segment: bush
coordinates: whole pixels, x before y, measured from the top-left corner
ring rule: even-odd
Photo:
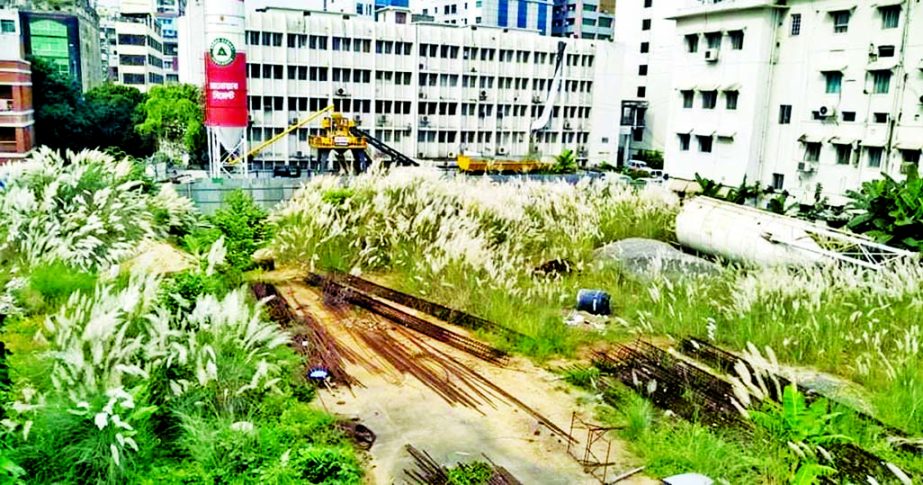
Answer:
[[[299,477],[313,484],[347,485],[360,483],[363,474],[359,464],[350,450],[344,448],[309,447],[299,449],[292,455],[291,466],[296,472]]]
[[[850,199],[847,210],[854,215],[847,225],[851,230],[868,236],[881,243],[916,251],[923,250],[923,181],[915,170],[911,172],[904,181],[897,181],[885,174],[878,180],[865,182],[859,191],[848,191],[846,196]]]
[[[266,211],[254,203],[251,197],[241,190],[237,190],[228,195],[225,201],[225,206],[208,219],[212,227],[199,229],[184,237],[183,242],[185,247],[194,253],[202,253],[223,235],[227,249],[227,263],[239,271],[245,271],[253,267],[252,256],[254,252],[265,244],[269,237]]]
[[[97,275],[91,272],[86,272],[70,267],[61,261],[56,262],[43,263],[31,269],[26,285],[17,292],[17,296],[22,305],[32,314],[38,314],[51,312],[64,302],[74,293],[92,294],[96,285]]]

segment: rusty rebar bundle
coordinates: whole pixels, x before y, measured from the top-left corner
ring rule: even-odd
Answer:
[[[409,444],[404,447],[413,459],[415,467],[404,471],[411,483],[421,485],[445,485],[449,482],[448,468],[441,465],[426,452],[415,448]],[[491,461],[488,457],[484,456],[484,458],[491,469],[492,474],[488,481],[488,485],[523,485],[509,471]],[[460,463],[455,466],[464,470],[470,468],[471,464]]]

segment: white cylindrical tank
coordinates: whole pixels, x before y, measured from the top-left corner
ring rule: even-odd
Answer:
[[[233,150],[243,137],[247,126],[248,114],[246,82],[247,68],[246,60],[245,11],[243,0],[204,0],[206,84],[206,125],[215,130],[219,141],[228,150]]]
[[[758,265],[807,265],[823,260],[822,249],[810,235],[810,223],[760,210],[705,197],[696,197],[686,202],[676,219],[676,233],[678,241],[686,247],[732,260]]]

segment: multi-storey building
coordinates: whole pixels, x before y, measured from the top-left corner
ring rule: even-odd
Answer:
[[[546,156],[556,155],[566,148],[573,148],[581,159],[595,162],[614,159],[617,151],[617,128],[611,120],[617,119],[620,105],[615,67],[620,62],[613,43],[576,39],[556,39],[531,32],[474,26],[462,27],[429,23],[412,23],[409,9],[387,8],[379,11],[377,21],[353,15],[273,9],[249,13],[246,22],[251,144],[266,140],[301,118],[328,105],[357,120],[360,126],[408,156],[423,160],[448,160],[463,152],[491,156],[519,156],[529,153],[531,125],[541,114],[554,78],[559,41],[564,43],[562,90],[553,105],[551,121],[535,137],[536,147]],[[181,29],[181,81],[203,85],[202,63],[186,61],[204,55],[203,38],[191,34],[200,32],[201,12],[194,12],[191,3]],[[305,160],[311,152],[307,138],[317,130],[316,126],[298,130],[257,157],[255,168]]]
[[[411,9],[418,14],[432,16],[435,22],[457,25],[478,25],[524,29],[537,31],[543,35],[551,33],[551,22],[552,0],[414,0],[410,5]]]
[[[123,0],[119,6],[119,16],[111,19],[115,32],[116,45],[114,54],[110,56],[110,70],[120,83],[146,91],[152,86],[165,84],[164,41],[161,24],[156,15],[157,2],[153,0]]]
[[[102,83],[104,79],[104,72],[101,61],[99,39],[99,18],[87,0],[77,0],[65,2],[49,0],[0,0],[0,9],[7,8],[18,11],[20,18],[20,41],[24,47],[26,56],[34,56],[50,63],[58,68],[60,72],[68,74],[78,82],[84,91]]]
[[[623,98],[622,131],[619,145],[622,153],[620,161],[630,160],[639,150],[663,152],[667,138],[667,119],[674,97],[671,92],[674,72],[672,64],[675,48],[675,21],[667,18],[678,10],[677,0],[619,0],[614,33],[616,43],[622,45],[625,51],[625,62],[622,81]]]
[[[615,0],[554,0],[553,7],[552,35],[562,37],[571,37],[591,39],[613,39]]]
[[[675,15],[677,34],[673,97],[666,154],[666,168],[671,175],[690,179],[697,173],[733,186],[746,179],[794,195],[803,202],[809,202],[819,184],[834,206],[844,203],[843,193],[883,174],[899,176],[902,171],[917,170],[923,141],[923,6],[916,0],[881,0],[874,2],[850,2],[842,0],[730,0],[718,3],[711,2],[686,9]]]
[[[20,19],[17,13],[10,10],[0,10],[0,164],[23,159],[32,151],[34,136],[34,121],[32,103],[31,69],[29,63],[24,60],[22,46],[20,42]]]

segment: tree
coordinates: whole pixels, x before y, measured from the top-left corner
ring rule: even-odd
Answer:
[[[846,207],[848,212],[853,216],[847,225],[849,229],[867,236],[881,243],[916,251],[923,251],[923,180],[913,171],[904,181],[898,181],[885,174],[881,179],[863,183],[859,191],[848,191],[847,196],[850,200]]]
[[[87,115],[91,122],[92,139],[95,144],[102,148],[117,147],[129,155],[139,157],[150,155],[153,151],[153,144],[149,137],[144,137],[136,131],[135,126],[143,121],[143,113],[140,108],[145,100],[145,95],[136,88],[128,86],[106,83],[91,90],[86,93],[85,100]]]
[[[160,150],[174,153],[187,152],[195,159],[201,159],[206,150],[207,141],[204,123],[204,103],[202,91],[194,85],[155,86],[149,92],[146,100],[142,106],[143,120],[136,128],[141,135],[151,137],[156,140]]]
[[[33,100],[35,115],[35,132],[37,145],[45,145],[55,149],[68,149],[77,150],[86,148],[92,137],[88,136],[89,121],[86,116],[85,106],[81,91],[75,80],[68,74],[57,71],[51,63],[38,58],[31,58],[32,68]]]
[[[577,169],[576,157],[573,150],[565,149],[555,158],[555,162],[552,168],[552,172],[557,173],[575,173]]]

